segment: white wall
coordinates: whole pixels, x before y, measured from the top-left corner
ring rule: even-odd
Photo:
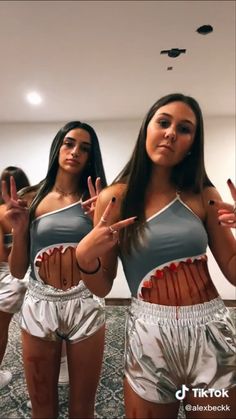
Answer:
[[[0,124],[0,172],[8,165],[14,165],[22,167],[26,172],[32,184],[39,182],[45,175],[47,169],[49,149],[53,138],[64,122],[56,123],[10,123]],[[224,200],[231,202],[232,200],[225,181],[230,178],[235,182],[235,121],[233,117],[214,117],[205,119],[205,156],[207,171],[210,178],[220,192]],[[108,183],[112,181],[126,162],[130,155],[137,137],[141,120],[116,120],[112,121],[89,121],[97,132],[100,142]],[[209,266],[215,285],[224,299],[235,299],[235,289],[224,277],[213,258],[209,251]],[[126,283],[121,265],[119,265],[118,274],[109,296],[115,298],[128,298],[130,294]]]

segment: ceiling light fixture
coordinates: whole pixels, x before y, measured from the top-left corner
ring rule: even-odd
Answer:
[[[169,57],[174,58],[178,57],[179,55],[183,53],[183,54],[186,53],[186,49],[173,48],[169,50],[163,50],[159,53],[162,54],[168,54]]]
[[[35,91],[31,91],[33,92],[28,93],[26,97],[27,97],[27,101],[31,104],[34,105],[39,105],[42,101],[42,97]]]
[[[203,25],[201,26],[195,31],[202,35],[206,35],[212,32],[213,32],[213,27],[210,25]]]

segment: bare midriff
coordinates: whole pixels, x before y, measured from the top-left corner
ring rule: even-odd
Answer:
[[[38,274],[45,284],[53,286],[55,288],[66,290],[77,285],[81,279],[79,270],[76,261],[75,252],[75,248],[68,246],[65,251],[61,248],[54,248],[49,255],[49,252],[44,252],[41,257],[41,260],[36,262],[36,269],[38,270]]]
[[[208,270],[207,264],[205,260],[196,260],[190,263],[184,262],[180,262],[177,267],[173,262],[170,266],[165,267],[161,270],[157,270],[155,274],[151,276],[147,281],[144,281],[139,298],[147,302],[163,305],[174,306],[182,306],[200,304],[211,300],[215,298],[219,295],[213,283]]]

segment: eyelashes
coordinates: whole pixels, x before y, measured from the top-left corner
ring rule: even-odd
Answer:
[[[79,151],[89,153],[91,151],[91,147],[88,146],[84,144],[80,144],[79,147]],[[66,141],[61,144],[67,147],[67,148],[71,148],[71,149],[75,147],[75,143],[70,141]]]
[[[177,126],[177,131],[182,134],[192,134],[192,129],[189,127],[185,125],[181,125]],[[157,121],[158,125],[162,128],[168,128],[171,124],[172,123],[168,120],[161,120]]]

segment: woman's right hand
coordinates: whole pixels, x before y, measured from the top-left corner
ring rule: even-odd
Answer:
[[[112,215],[114,210],[116,199],[113,197],[108,204],[100,220],[90,233],[89,233],[81,240],[76,249],[76,257],[79,265],[81,265],[84,269],[93,270],[88,268],[97,265],[97,258],[104,256],[109,251],[117,245],[119,238],[119,231],[124,228],[132,224],[136,221],[137,217],[131,217],[127,219],[113,223],[111,223]]]
[[[232,204],[224,202],[218,202],[216,201],[215,203],[218,209],[218,219],[221,225],[221,226],[231,228],[236,228],[236,187],[230,179],[229,178],[227,182],[234,204]]]
[[[2,181],[2,197],[6,205],[6,211],[5,216],[11,225],[11,226],[15,233],[22,232],[20,233],[28,231],[29,221],[29,211],[27,207],[27,202],[23,200],[18,198],[16,186],[15,181],[13,175],[10,178],[10,194],[8,193],[6,181]]]

